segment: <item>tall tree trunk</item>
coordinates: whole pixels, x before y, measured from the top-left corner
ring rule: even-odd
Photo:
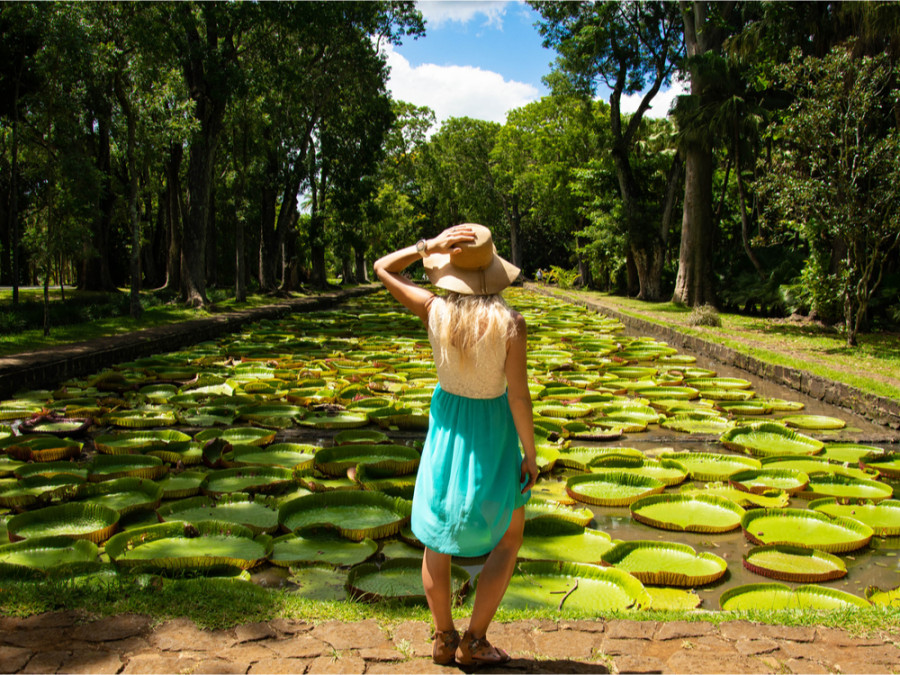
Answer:
[[[259,256],[258,282],[261,291],[270,291],[274,289],[276,284],[277,264],[277,235],[276,228],[277,224],[276,205],[277,193],[275,187],[278,170],[278,157],[274,151],[270,150],[267,154],[267,160],[261,193]]]
[[[174,292],[180,292],[180,270],[181,246],[183,227],[183,216],[184,212],[180,182],[180,168],[183,157],[183,149],[181,143],[174,143],[170,146],[169,157],[165,166],[166,174],[167,236],[166,274],[165,289]]]
[[[219,237],[216,237],[217,227],[217,214],[215,190],[214,182],[211,186],[209,213],[207,223],[207,227],[205,271],[207,286],[214,288],[218,286],[217,243]]]
[[[121,78],[121,74],[117,73],[115,79],[115,93],[121,107],[127,128],[126,162],[129,179],[128,198],[128,211],[132,234],[130,260],[130,317],[137,320],[142,314],[142,308],[140,300],[140,284],[141,280],[140,263],[140,247],[141,233],[138,203],[139,177],[135,158],[136,132],[135,128],[136,120],[131,103],[126,94],[124,85]]]
[[[740,207],[742,243],[745,252],[754,267],[759,278],[764,281],[766,277],[759,261],[751,248],[749,241],[749,217],[747,211],[744,185],[741,171],[739,149],[739,139],[735,139],[736,145],[736,158],[735,165]]]
[[[19,232],[18,201],[18,128],[19,82],[16,77],[15,92],[13,104],[12,142],[10,180],[9,213],[8,212],[10,238],[11,260],[12,305],[17,307],[19,298]]]
[[[109,234],[112,229],[113,215],[115,204],[115,196],[112,186],[110,128],[110,112],[107,108],[97,117],[98,135],[98,151],[96,163],[101,180],[101,186],[97,216],[91,219],[91,250],[85,251],[81,276],[81,290],[111,291],[116,289],[109,264],[110,255]]]
[[[182,242],[181,271],[181,288],[182,298],[188,305],[197,307],[208,304],[206,293],[206,259],[207,231],[210,212],[214,159],[220,118],[208,120],[194,137],[190,145],[188,175],[188,188],[189,200],[186,220],[184,224]]]
[[[511,207],[510,228],[510,237],[511,259],[512,264],[520,268],[523,267],[521,248],[522,250],[520,233],[521,227],[521,214],[519,209],[518,200],[514,197]]]
[[[714,229],[712,206],[713,153],[707,134],[695,129],[688,132],[684,141],[685,169],[685,191],[679,264],[673,301],[692,306],[715,303],[712,268]],[[681,2],[685,44],[691,79],[691,95],[697,98],[700,106],[704,104],[707,92],[713,83],[710,75],[705,69],[701,57],[710,52],[720,53],[724,36],[722,30],[708,16],[708,2]],[[723,3],[719,12],[720,16],[728,16],[735,3]]]
[[[362,244],[354,246],[356,280],[360,283],[369,283],[370,279],[369,278],[365,255],[366,249],[365,244]]]

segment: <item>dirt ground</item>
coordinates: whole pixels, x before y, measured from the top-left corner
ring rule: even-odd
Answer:
[[[350,623],[328,622],[317,625],[279,619],[215,631],[201,630],[184,618],[153,625],[150,616],[124,615],[95,619],[77,612],[58,612],[23,618],[0,617],[0,673],[277,673],[465,673],[457,665],[437,666],[430,659],[429,625],[414,620],[385,629],[372,620]],[[609,621],[528,621],[493,625],[487,637],[510,653],[512,661],[501,667],[481,667],[477,672],[496,673],[900,673],[900,632],[887,632],[863,639],[832,628],[771,626],[740,621],[722,623],[613,620]]]

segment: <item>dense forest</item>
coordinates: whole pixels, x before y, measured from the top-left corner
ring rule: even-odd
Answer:
[[[504,124],[454,117],[436,128],[433,111],[389,97],[383,44],[423,37],[427,29],[413,2],[0,3],[0,285],[17,286],[73,284],[88,291],[130,287],[134,314],[140,313],[138,290],[156,289],[197,307],[208,303],[208,288],[231,288],[239,300],[252,292],[284,292],[325,286],[335,275],[350,283],[368,280],[367,266],[382,253],[465,220],[491,225],[500,251],[532,277],[539,268],[561,285],[577,284],[639,297],[772,315],[803,314],[842,326],[851,345],[860,330],[897,327],[900,315],[900,4],[889,2],[530,2],[542,17],[536,27],[556,58],[547,82],[552,95],[510,112]],[[655,96],[679,78],[690,84],[665,120],[646,116]],[[643,94],[636,113],[623,113],[622,98]]]

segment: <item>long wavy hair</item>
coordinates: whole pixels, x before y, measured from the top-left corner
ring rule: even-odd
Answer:
[[[516,335],[516,328],[510,308],[499,294],[489,295],[471,295],[452,292],[444,296],[445,312],[429,312],[429,328],[438,337],[441,348],[441,359],[447,359],[447,348],[453,348],[459,352],[461,365],[469,365],[474,363],[474,358],[482,346],[497,340],[505,342]]]

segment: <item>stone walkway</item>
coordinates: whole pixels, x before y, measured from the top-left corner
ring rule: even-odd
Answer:
[[[441,667],[430,662],[429,625],[413,620],[385,629],[372,620],[345,624],[333,621],[317,625],[280,619],[216,631],[199,630],[190,620],[177,619],[154,625],[148,616],[124,615],[93,619],[77,612],[58,612],[24,618],[0,617],[0,673],[367,673],[462,673],[456,665]],[[900,673],[900,632],[886,632],[874,638],[856,638],[844,631],[829,628],[772,626],[734,620],[717,626],[706,622],[609,621],[528,621],[493,625],[488,637],[507,650],[514,659],[504,667],[482,668],[478,672],[526,673]]]

